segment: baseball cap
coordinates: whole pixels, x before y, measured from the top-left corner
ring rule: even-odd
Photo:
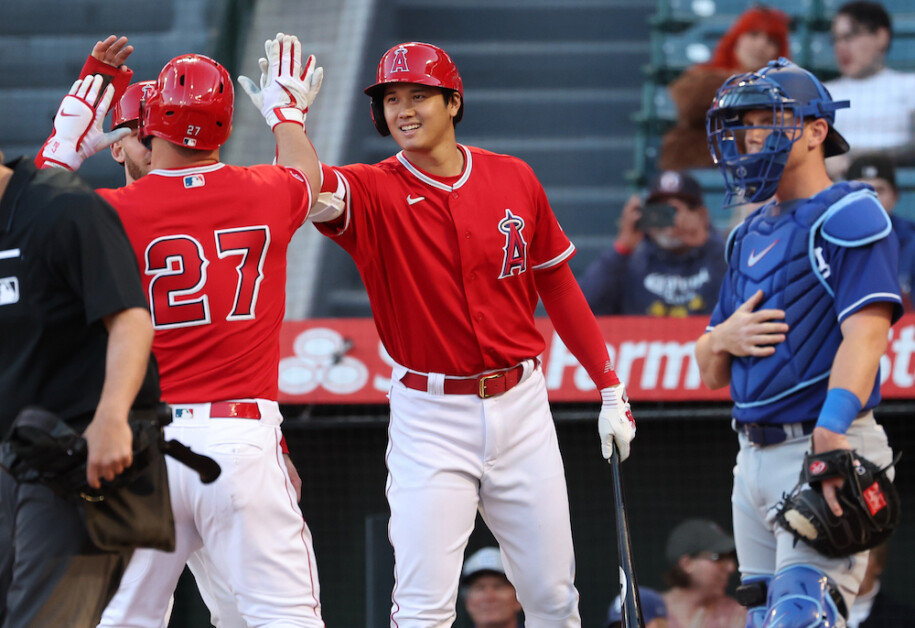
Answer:
[[[845,174],[846,180],[871,179],[882,179],[888,182],[892,186],[894,190],[897,189],[896,178],[896,170],[895,165],[891,159],[883,155],[877,154],[869,154],[859,156],[852,161]]]
[[[496,547],[486,547],[477,551],[466,560],[463,567],[461,579],[462,584],[467,584],[476,576],[484,573],[506,575],[502,562],[500,550]]]
[[[638,590],[644,622],[647,623],[657,618],[667,617],[667,612],[666,605],[660,593],[653,589],[646,587],[639,587]],[[617,623],[622,621],[621,597],[618,594],[611,604],[609,610],[607,623],[609,628],[612,624]]]
[[[665,170],[656,175],[649,187],[646,202],[652,202],[664,197],[673,196],[681,198],[690,203],[698,205],[703,203],[701,185],[688,173],[672,170]]]
[[[696,555],[702,552],[708,552],[720,554],[728,554],[735,551],[735,544],[733,538],[725,532],[721,526],[709,519],[687,519],[677,525],[669,535],[666,550],[666,557],[670,564],[675,564],[682,555]]]

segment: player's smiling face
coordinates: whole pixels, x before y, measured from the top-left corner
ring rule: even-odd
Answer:
[[[444,141],[454,141],[454,128],[453,119],[459,109],[460,103],[459,97],[446,100],[441,89],[425,85],[405,83],[397,83],[387,86],[384,95],[384,113],[386,122],[395,141],[406,151],[426,151],[434,149]]]

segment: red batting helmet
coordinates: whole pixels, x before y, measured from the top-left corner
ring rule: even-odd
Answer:
[[[147,93],[156,83],[155,81],[142,81],[128,86],[120,100],[117,101],[112,108],[111,131],[131,122],[138,122],[140,115],[140,110],[141,100],[145,97]]]
[[[231,77],[223,66],[211,58],[196,53],[177,57],[168,62],[161,71],[154,87],[148,92],[141,108],[140,124],[138,137],[142,140],[150,136],[156,136],[178,145],[201,150],[215,150],[226,142],[231,132],[234,98],[234,92]]]
[[[376,82],[364,90],[371,98],[372,114],[373,122],[381,135],[386,136],[391,134],[384,119],[383,102],[383,89],[386,84],[397,83],[413,83],[437,87],[458,92],[461,97],[461,105],[454,119],[455,124],[461,120],[464,106],[463,99],[463,85],[455,63],[445,51],[433,45],[419,42],[409,42],[394,46],[383,55],[378,65]]]

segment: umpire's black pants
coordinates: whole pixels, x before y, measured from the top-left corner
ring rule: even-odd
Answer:
[[[0,606],[0,625],[4,628],[91,628],[97,625],[104,609],[116,591],[131,554],[101,552],[93,545],[87,534],[80,506],[57,497],[50,489],[38,484],[20,484],[7,473],[0,471]]]

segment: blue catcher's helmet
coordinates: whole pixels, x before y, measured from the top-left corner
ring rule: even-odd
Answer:
[[[719,88],[707,116],[707,136],[712,157],[724,176],[728,192],[728,204],[763,201],[775,193],[793,144],[800,137],[805,119],[824,118],[830,126],[824,145],[825,157],[846,153],[849,148],[847,142],[834,128],[835,111],[850,106],[848,101],[835,102],[825,87],[813,74],[784,58],[778,58],[759,71],[732,76]],[[744,125],[743,114],[752,110],[771,110],[773,123],[766,126],[770,131],[760,152],[747,153],[744,143],[745,132],[752,127]]]

